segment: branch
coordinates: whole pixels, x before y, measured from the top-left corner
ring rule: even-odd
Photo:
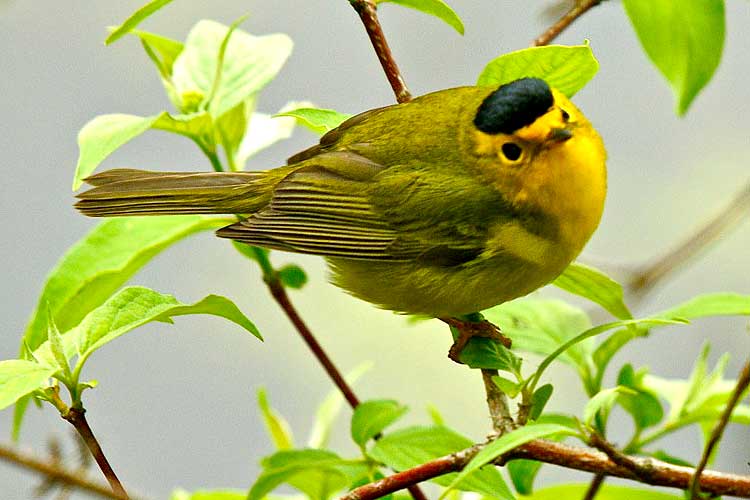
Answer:
[[[643,294],[667,276],[685,264],[743,221],[750,208],[750,182],[748,182],[726,207],[673,249],[663,256],[641,270],[630,280],[629,287],[634,293]]]
[[[538,46],[548,45],[577,19],[592,8],[600,4],[604,0],[575,0],[574,6],[540,36],[534,40],[533,45]]]
[[[515,426],[515,423],[510,412],[509,407],[508,399],[505,393],[492,381],[492,377],[498,375],[498,370],[481,369],[486,393],[486,398],[494,430],[500,435],[512,431]]]
[[[112,490],[119,498],[128,499],[128,496],[120,481],[111,467],[85,417],[85,409],[73,406],[66,412],[62,414],[62,418],[69,422],[78,432],[95,459],[105,477],[109,483]]]
[[[376,13],[376,5],[374,0],[348,0],[360,17],[383,69],[396,97],[397,102],[402,103],[411,100],[411,95],[406,85],[387,42]]]
[[[695,469],[674,465],[654,459],[621,455],[627,458],[629,466],[619,465],[604,453],[600,451],[539,439],[524,444],[495,460],[493,464],[501,466],[513,459],[529,459],[577,470],[636,480],[646,484],[684,489],[688,488]],[[482,446],[476,446],[433,460],[356,489],[343,496],[340,500],[373,500],[404,488],[409,485],[463,469]],[[750,499],[750,476],[743,476],[713,471],[704,471],[700,477],[699,484],[702,491],[717,495],[731,495]],[[638,478],[631,468],[640,471],[642,478]]]
[[[690,482],[690,499],[695,500],[700,500],[700,492],[699,483],[697,479],[701,477],[704,470],[714,449],[720,440],[724,430],[730,421],[731,415],[734,409],[739,402],[743,394],[750,385],[750,360],[748,360],[745,365],[739,377],[733,393],[723,412],[719,421],[714,428],[706,445],[700,461]]]
[[[118,500],[128,500],[127,496],[114,492],[108,487],[89,481],[82,477],[79,472],[73,472],[57,465],[37,458],[29,454],[14,449],[8,446],[0,445],[0,458],[12,464],[41,474],[57,483],[62,483],[81,491],[96,495],[102,498]],[[130,500],[138,500],[134,497],[130,497]]]

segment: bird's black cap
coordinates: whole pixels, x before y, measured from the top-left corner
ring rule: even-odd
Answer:
[[[473,123],[480,131],[490,134],[510,134],[521,128],[530,124],[548,111],[553,104],[553,96],[549,85],[543,80],[536,78],[523,78],[503,85],[493,92],[483,101],[478,110]]]

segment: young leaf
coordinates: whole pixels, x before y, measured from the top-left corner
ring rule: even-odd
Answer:
[[[307,276],[304,270],[296,264],[289,264],[282,267],[278,270],[279,278],[284,285],[285,286],[294,289],[301,289],[307,282]]]
[[[79,155],[75,171],[72,189],[76,190],[83,184],[83,179],[90,175],[102,161],[118,148],[151,128],[161,115],[145,117],[123,114],[109,114],[99,116],[91,120],[82,128],[78,134]]]
[[[102,222],[69,249],[48,276],[34,313],[25,333],[24,340],[31,349],[36,349],[47,337],[47,322],[45,309],[48,303],[53,317],[60,330],[65,332],[80,322],[83,317],[102,303],[152,258],[170,245],[196,232],[220,227],[230,222],[225,219],[196,216],[157,216],[153,217],[126,217],[109,219]]]
[[[618,319],[632,319],[632,315],[624,303],[622,286],[599,270],[579,263],[575,262],[570,264],[560,276],[554,280],[553,284],[571,293],[588,299],[600,305]]]
[[[491,61],[487,64],[478,78],[477,85],[482,86],[497,86],[525,77],[535,77],[543,79],[550,85],[569,97],[573,95],[582,88],[597,73],[599,65],[588,45],[570,46],[551,45],[551,46],[528,48],[505,54]]]
[[[459,16],[442,0],[376,0],[376,3],[392,3],[411,8],[439,18],[453,28],[460,34],[464,35],[464,26]]]
[[[152,0],[134,13],[110,34],[105,41],[105,44],[111,44],[132,30],[147,18],[171,2],[173,0]]]
[[[181,489],[179,489],[172,492],[169,500],[245,500],[247,497],[247,492],[239,490],[199,490],[191,493]]]
[[[602,416],[604,422],[618,398],[623,394],[637,394],[626,387],[618,386],[616,387],[602,390],[591,398],[587,403],[584,409],[582,421],[587,426],[593,427],[598,413]]]
[[[278,450],[289,449],[293,448],[293,438],[291,430],[285,418],[277,413],[269,404],[265,388],[260,388],[257,392],[257,397],[258,405],[261,411],[266,428],[275,446]]]
[[[329,494],[343,488],[346,484],[346,476],[339,468],[348,464],[332,452],[324,450],[308,449],[296,449],[294,450],[283,450],[263,459],[262,464],[264,469],[252,486],[247,496],[247,500],[260,500],[278,486],[284,483],[292,483],[301,476],[307,475],[303,484],[298,484],[294,487],[301,486],[305,490],[312,480],[318,480],[315,495],[310,494],[310,498],[328,498]]]
[[[533,421],[537,420],[541,415],[553,392],[553,386],[550,384],[545,384],[534,391],[531,400],[531,408],[529,412],[529,419]]]
[[[679,2],[667,1],[655,2],[651,0],[624,0],[623,5],[643,47],[649,57],[663,75],[669,81],[676,98],[676,111],[679,116],[685,113],[696,96],[710,80],[718,66],[722,55],[725,33],[725,11],[724,0],[683,1]]]
[[[184,45],[178,41],[161,35],[139,30],[132,30],[130,33],[139,38],[148,56],[157,67],[163,79],[167,79],[171,78],[174,61],[183,49]]]
[[[714,316],[726,316],[739,315],[746,316],[750,315],[750,295],[745,295],[730,293],[716,293],[710,294],[700,295],[684,303],[657,314],[660,317],[682,318],[690,320]]]
[[[684,500],[684,496],[668,494],[657,491],[610,484],[604,484],[596,494],[596,500]],[[523,500],[561,500],[585,498],[585,496],[590,487],[589,484],[563,484],[542,489],[527,497]]]
[[[153,321],[172,322],[172,317],[189,314],[208,314],[223,317],[239,325],[260,339],[258,331],[251,321],[244,316],[231,301],[223,297],[211,295],[192,305],[183,304],[170,295],[164,295],[144,287],[129,287],[123,289],[92,311],[76,326],[62,335],[63,347],[68,360],[74,354],[80,355],[74,372],[79,373],[87,358],[99,348],[120,336],[140,326]],[[52,357],[49,342],[45,342],[34,353],[39,360],[46,361]]]
[[[492,379],[493,383],[510,398],[515,398],[518,394],[521,388],[519,384],[503,377],[498,376],[494,376],[490,379]]]
[[[462,351],[460,355],[461,362],[474,369],[493,369],[511,372],[515,374],[519,374],[521,369],[522,359],[517,356],[511,351],[498,342],[489,339],[476,337],[471,339]],[[454,342],[458,334],[452,326],[451,330],[454,336]]]
[[[368,454],[374,459],[387,465],[395,470],[404,470],[419,465],[428,461],[472,446],[472,441],[448,428],[440,426],[430,427],[412,427],[391,432],[377,441]],[[513,499],[512,494],[502,478],[501,474],[494,468],[485,468],[476,472],[455,487],[464,491],[471,491],[497,498],[506,499]],[[435,483],[445,486],[449,485],[456,476],[456,472],[432,479]]]
[[[619,403],[632,417],[638,432],[644,429],[658,424],[664,416],[664,411],[660,402],[655,395],[643,388],[642,380],[646,371],[640,371],[636,373],[631,364],[625,364],[618,375],[617,384],[632,390],[634,394],[622,393],[619,398]]]
[[[53,374],[59,370],[59,367],[49,365],[35,362],[17,359],[0,361],[0,409],[3,409],[11,405],[21,398],[29,394],[44,384]]]
[[[394,423],[408,411],[408,408],[393,400],[371,400],[363,402],[354,409],[351,422],[351,436],[354,442],[363,449],[369,440],[379,434],[387,427]]]
[[[565,426],[554,424],[529,424],[504,435],[492,442],[481,450],[452,481],[448,488],[443,493],[440,498],[445,498],[446,494],[452,489],[459,487],[462,482],[475,473],[480,472],[480,468],[489,463],[504,453],[514,449],[523,444],[532,440],[537,439],[556,434],[569,435],[574,435],[578,434]],[[513,498],[512,493],[508,498]]]
[[[334,421],[341,410],[344,400],[343,396],[338,389],[332,389],[319,406],[316,411],[315,418],[308,442],[309,448],[322,448],[327,444]],[[350,372],[345,375],[346,382],[351,386],[363,375],[373,367],[372,363],[368,362],[359,365]]]
[[[68,360],[66,356],[62,341],[61,334],[56,325],[48,307],[47,309],[48,338],[50,349],[52,356],[48,361],[59,369],[62,373],[63,381],[67,384],[74,384],[78,382],[73,379]],[[38,359],[37,356],[32,353],[33,359]]]
[[[499,326],[505,335],[512,339],[514,349],[545,355],[549,355],[563,344],[582,332],[591,328],[591,322],[584,311],[559,300],[521,299],[505,303],[482,312],[486,319]],[[573,346],[561,356],[561,360],[581,370],[587,370],[587,359],[593,346],[593,341],[584,341]]]
[[[234,31],[226,46],[225,56],[221,68],[220,84],[209,104],[204,99],[211,94],[217,71],[220,48],[228,32],[229,28],[219,23],[204,20],[197,23],[189,33],[183,50],[174,62],[172,80],[178,95],[202,95],[204,100],[203,105],[208,105],[208,110],[215,119],[254,95],[275,77],[291,52],[292,42],[286,35],[278,34],[256,37],[250,35],[238,29]]]
[[[605,372],[610,361],[619,350],[632,340],[648,335],[650,329],[641,327],[627,327],[619,330],[615,332],[597,346],[592,356],[596,369],[596,373],[591,387],[593,392],[598,392],[601,388],[601,383]]]
[[[272,117],[292,117],[301,125],[318,134],[322,134],[338,127],[338,126],[353,115],[336,112],[335,110],[301,107],[291,110],[277,113]]]

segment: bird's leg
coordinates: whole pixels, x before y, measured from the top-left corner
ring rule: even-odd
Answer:
[[[496,325],[486,320],[481,315],[478,314],[474,315],[468,315],[461,318],[451,317],[441,317],[439,319],[458,331],[458,335],[450,349],[448,356],[450,359],[458,363],[462,363],[459,358],[463,350],[471,338],[476,337],[487,338],[498,342],[507,348],[511,347],[512,340],[505,336]]]

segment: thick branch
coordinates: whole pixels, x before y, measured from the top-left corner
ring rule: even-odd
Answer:
[[[109,487],[86,480],[79,472],[72,472],[48,461],[41,460],[28,454],[19,451],[7,446],[0,445],[0,458],[12,464],[41,474],[55,482],[64,484],[81,491],[86,492],[104,498],[118,500],[127,500],[128,496],[112,491]],[[130,500],[138,500],[134,497],[130,497]]]
[[[691,468],[673,465],[655,459],[627,456],[630,467],[617,464],[604,453],[599,451],[540,439],[528,442],[494,461],[495,465],[503,465],[513,459],[524,458],[583,471],[636,480],[646,484],[684,489],[688,488],[695,471]],[[438,458],[415,467],[353,490],[340,500],[373,500],[413,484],[463,469],[480,448],[476,446],[454,454]],[[750,499],[750,476],[742,476],[713,471],[704,471],[699,480],[701,491],[717,495],[731,495]],[[633,468],[641,471],[640,478],[633,472]]]
[[[411,100],[411,95],[406,85],[387,42],[378,18],[376,11],[376,3],[372,0],[348,0],[360,17],[387,78],[392,88],[398,102],[401,103]]]
[[[575,0],[574,6],[540,36],[534,40],[533,45],[538,46],[548,45],[577,19],[592,8],[600,4],[602,0]]]
[[[113,491],[120,498],[128,499],[129,498],[119,479],[110,465],[90,427],[85,417],[85,409],[76,407],[72,407],[61,416],[70,423],[78,432],[93,456]]]

